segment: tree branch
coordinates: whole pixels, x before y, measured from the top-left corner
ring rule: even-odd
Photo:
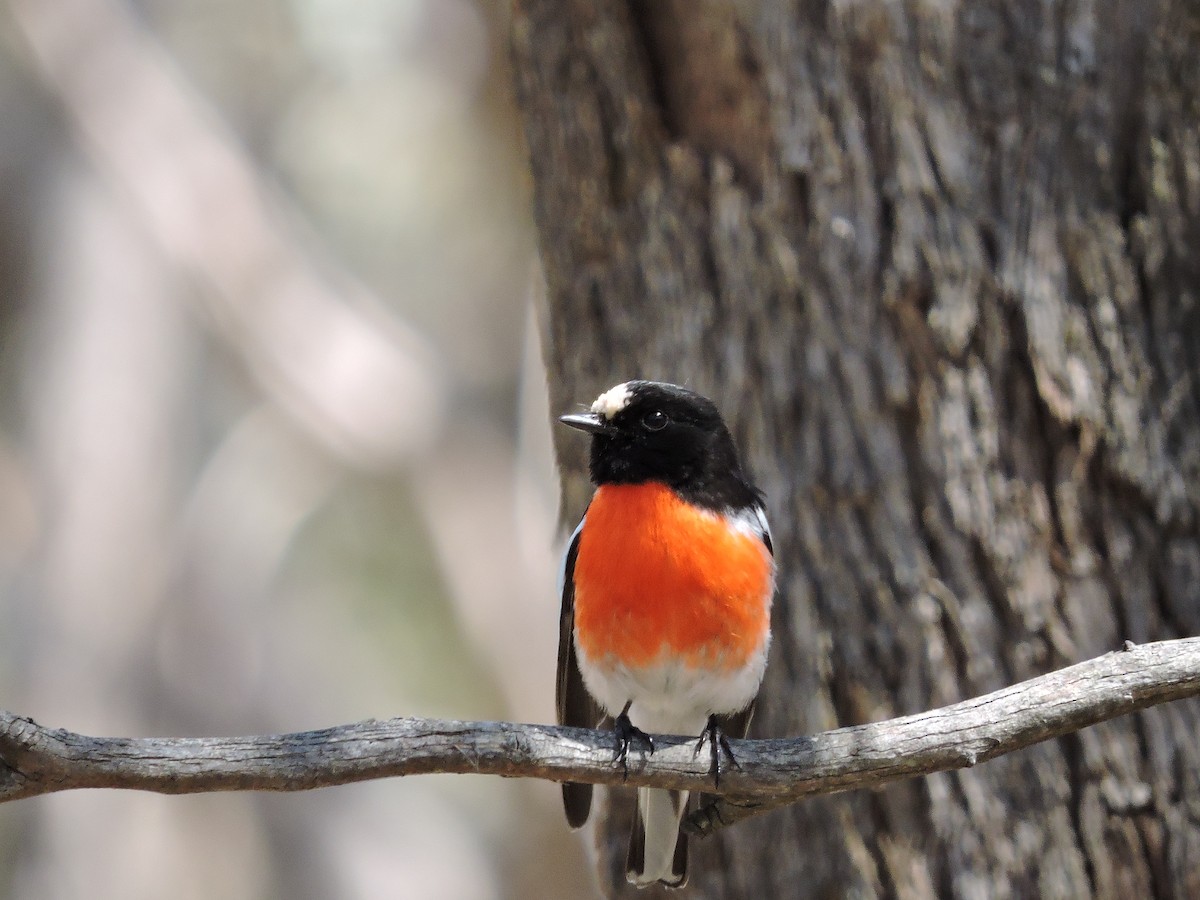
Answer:
[[[0,802],[78,788],[128,788],[171,794],[228,790],[298,791],[384,777],[430,773],[470,773],[611,784],[623,782],[622,772],[612,765],[613,738],[603,731],[505,723],[470,723],[408,718],[364,722],[287,735],[222,738],[96,738],[41,726],[27,718],[0,711]],[[689,818],[686,827],[701,835],[811,795],[877,787],[902,779],[966,767],[1147,707],[1200,693],[1200,637],[1135,646],[1128,642],[1124,649],[983,696],[925,713],[798,738],[731,742],[739,765],[722,775],[721,797]],[[713,792],[708,755],[694,753],[695,737],[657,737],[654,756],[633,759],[627,784]]]

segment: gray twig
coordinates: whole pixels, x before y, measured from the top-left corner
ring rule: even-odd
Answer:
[[[315,731],[281,735],[226,738],[98,738],[44,727],[24,717],[0,710],[0,802],[77,788],[120,788],[176,793],[240,790],[298,791],[384,777],[430,773],[466,773],[614,784],[625,781],[621,768],[612,766],[612,736],[603,731],[494,722],[460,722],[410,718],[372,720]],[[924,713],[797,738],[731,742],[740,766],[723,773],[719,799],[690,817],[686,827],[701,835],[808,796],[879,786],[902,779],[971,766],[1051,738],[1154,705],[1200,693],[1200,637],[1126,648],[992,693]],[[627,784],[713,792],[707,755],[695,755],[695,737],[655,737],[655,754],[631,759]]]

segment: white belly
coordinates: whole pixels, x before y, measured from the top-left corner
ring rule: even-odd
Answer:
[[[611,716],[617,716],[629,701],[633,701],[628,714],[633,725],[649,733],[696,735],[706,726],[709,715],[737,713],[746,708],[757,694],[765,670],[769,640],[769,634],[744,666],[733,669],[718,669],[688,666],[676,661],[662,660],[650,666],[633,669],[607,659],[596,665],[576,646],[580,668],[586,688]]]

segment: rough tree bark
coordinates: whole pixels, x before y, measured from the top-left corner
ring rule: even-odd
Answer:
[[[512,43],[549,299],[547,357],[553,403],[563,410],[630,376],[680,381],[714,397],[728,416],[769,501],[782,573],[772,660],[753,735],[786,736],[910,713],[979,693],[1121,645],[1200,632],[1200,401],[1200,263],[1200,7],[1191,0],[922,2],[512,0]],[[1188,700],[1138,714],[985,765],[868,793],[813,800],[738,827],[696,846],[692,884],[696,896],[1098,897],[1200,897],[1200,707]],[[581,442],[560,438],[570,517],[586,500]],[[604,884],[622,894],[623,824],[611,823],[599,841]]]

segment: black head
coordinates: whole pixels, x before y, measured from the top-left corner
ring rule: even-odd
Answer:
[[[738,507],[754,502],[758,494],[742,474],[733,440],[715,405],[708,398],[673,384],[645,381],[632,381],[613,387],[598,398],[587,413],[562,416],[559,421],[592,434],[590,469],[592,480],[596,485],[658,482],[669,485],[688,500],[716,509]]]

